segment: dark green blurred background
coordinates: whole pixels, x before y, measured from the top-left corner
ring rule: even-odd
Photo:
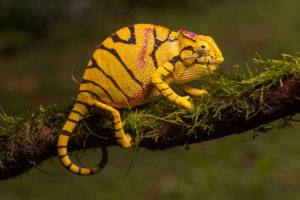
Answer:
[[[149,23],[163,25],[175,30],[186,29],[199,34],[211,35],[216,41],[222,51],[226,61],[221,67],[229,72],[235,64],[245,66],[246,61],[250,63],[258,51],[265,58],[280,58],[281,53],[295,54],[299,49],[300,37],[300,0],[254,0],[250,1],[224,0],[199,1],[195,0],[168,0],[164,1],[118,0],[103,1],[89,0],[52,1],[32,0],[1,0],[0,5],[0,103],[8,114],[15,114],[26,111],[36,111],[41,104],[45,106],[58,102],[70,102],[76,93],[77,87],[71,77],[73,73],[76,78],[80,79],[89,58],[96,47],[108,36],[119,28],[137,23]],[[194,145],[189,152],[180,147],[160,152],[152,152],[141,149],[134,159],[134,166],[129,175],[122,177],[128,169],[134,152],[130,150],[122,150],[116,147],[109,149],[110,157],[108,165],[102,173],[89,177],[80,177],[69,173],[60,166],[56,157],[40,165],[40,170],[56,175],[49,175],[35,169],[17,179],[0,182],[0,200],[29,199],[86,199],[184,199],[188,200],[209,199],[300,199],[300,138],[299,129],[276,130],[252,140],[252,132]],[[84,153],[80,152],[72,157],[83,158],[79,161],[86,165],[95,163],[99,158],[100,151],[91,151]]]

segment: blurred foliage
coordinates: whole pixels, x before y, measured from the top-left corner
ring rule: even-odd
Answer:
[[[48,105],[63,101],[70,102],[76,93],[77,86],[72,80],[72,71],[79,80],[87,62],[94,49],[111,33],[122,27],[137,23],[149,23],[163,25],[175,30],[186,29],[199,34],[205,34],[213,36],[223,53],[226,62],[220,68],[232,71],[232,65],[250,62],[257,52],[264,57],[278,59],[283,52],[293,55],[299,50],[300,38],[300,9],[299,0],[254,0],[250,1],[226,0],[170,0],[162,1],[140,0],[113,0],[107,1],[85,0],[53,1],[32,0],[28,1],[18,0],[0,0],[0,103],[9,115],[29,110],[36,111],[41,104]],[[110,163],[102,174],[91,177],[78,177],[67,173],[60,166],[55,169],[56,158],[51,165],[48,161],[44,168],[51,172],[62,174],[58,177],[46,175],[33,170],[21,180],[19,179],[0,183],[0,199],[100,199],[270,199],[299,199],[300,176],[299,145],[300,136],[295,134],[300,129],[291,129],[288,135],[278,134],[289,131],[273,132],[253,141],[249,139],[253,136],[239,135],[193,146],[191,151],[183,153],[182,148],[156,153],[143,151],[138,154],[133,171],[126,177],[120,180],[131,154],[123,150],[113,149]]]

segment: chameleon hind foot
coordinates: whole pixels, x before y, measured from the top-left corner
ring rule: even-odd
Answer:
[[[199,97],[204,97],[209,95],[209,93],[205,90],[196,89],[194,92],[193,96],[196,97],[201,98]]]
[[[127,133],[126,135],[125,133],[123,137],[118,137],[117,141],[119,145],[123,148],[128,148],[132,146],[131,142],[132,140],[132,139],[131,135]]]
[[[119,111],[110,106],[98,101],[96,101],[94,105],[98,108],[104,112],[104,116],[110,116],[111,119],[113,123],[113,125],[115,137],[119,145],[124,148],[128,148],[132,146],[131,143],[132,139],[130,135],[128,134],[124,134],[124,131],[122,123],[121,118]]]

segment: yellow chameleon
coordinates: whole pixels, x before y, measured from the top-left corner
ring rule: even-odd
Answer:
[[[176,32],[164,27],[150,24],[136,24],[119,30],[103,41],[103,42],[96,50],[89,61],[82,79],[76,101],[70,114],[68,119],[64,125],[58,139],[57,147],[58,151],[58,155],[62,164],[71,172],[82,175],[88,175],[93,174],[101,170],[107,161],[107,152],[105,147],[102,147],[103,155],[102,161],[96,166],[89,168],[83,168],[76,165],[69,159],[67,148],[69,137],[81,118],[92,112],[98,111],[103,115],[111,117],[113,125],[116,140],[121,147],[128,148],[131,146],[131,136],[124,133],[119,111],[114,108],[123,108],[135,106],[144,103],[161,94],[171,101],[178,105],[191,110],[193,106],[189,101],[190,96],[179,96],[170,88],[169,84],[174,84],[188,94],[197,97],[208,95],[208,91],[197,89],[188,84],[187,82],[206,75],[210,72],[214,71],[224,60],[221,52],[212,38],[208,36],[200,35],[184,30]]]

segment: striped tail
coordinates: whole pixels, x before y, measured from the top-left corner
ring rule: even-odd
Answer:
[[[102,155],[103,153],[102,159],[99,164],[93,167],[89,168],[83,168],[78,166],[71,161],[68,154],[67,148],[69,139],[71,134],[82,117],[88,113],[88,110],[87,105],[82,102],[77,101],[74,106],[69,116],[69,117],[63,127],[62,131],[59,136],[58,138],[57,147],[58,156],[62,164],[70,171],[76,174],[83,175],[89,175],[94,174],[102,170],[105,165],[107,162],[108,155],[106,147],[102,147]]]

